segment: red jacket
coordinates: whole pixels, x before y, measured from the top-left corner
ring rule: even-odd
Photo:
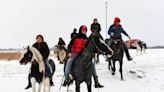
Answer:
[[[68,52],[71,53],[69,52],[74,53],[78,53],[76,54],[80,53],[83,48],[84,48],[88,38],[87,39],[86,35],[78,34],[77,36],[73,38],[68,46]]]

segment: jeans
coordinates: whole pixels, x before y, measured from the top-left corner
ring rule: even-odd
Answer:
[[[93,77],[96,77],[97,75],[95,67],[95,65],[92,61],[91,66],[91,70]]]
[[[67,61],[64,74],[65,75],[65,79],[68,80],[69,78],[69,72],[70,74],[72,64],[74,60],[77,56],[79,54],[73,53],[72,54],[72,55]]]
[[[52,73],[50,69],[50,65],[49,64],[48,59],[44,60],[45,62],[45,66],[48,77],[51,77],[51,73]]]

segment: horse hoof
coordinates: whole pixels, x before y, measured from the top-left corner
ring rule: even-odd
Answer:
[[[113,75],[115,75],[114,71],[112,74]]]

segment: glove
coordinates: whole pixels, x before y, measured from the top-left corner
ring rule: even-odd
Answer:
[[[111,34],[112,38],[114,35],[113,31]]]
[[[69,59],[72,55],[72,53],[68,53],[68,54]]]

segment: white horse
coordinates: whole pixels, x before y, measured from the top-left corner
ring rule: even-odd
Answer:
[[[140,55],[138,54],[142,55],[140,54],[145,54],[146,47],[141,43],[143,42],[137,41],[134,43],[134,45],[136,48],[136,55]]]
[[[20,61],[20,64],[24,64],[26,65],[27,63],[31,63],[31,73],[30,71],[31,76],[30,80],[32,85],[32,92],[36,92],[36,84],[38,81],[39,85],[38,90],[37,92],[40,92],[41,91],[41,87],[43,83],[43,92],[47,91],[45,90],[46,86],[48,88],[48,92],[50,92],[50,79],[52,79],[53,77],[53,75],[55,71],[55,65],[52,59],[50,61],[49,59],[49,63],[52,69],[52,73],[50,78],[47,75],[45,71],[45,66],[42,56],[39,51],[35,48],[33,47],[29,47],[29,46],[26,48],[26,52],[22,54],[22,58],[21,56],[19,63]]]
[[[57,44],[56,47],[55,45],[53,49],[55,58],[59,58],[58,59],[61,65],[62,64],[63,64],[66,58],[66,50],[63,46],[63,48],[60,48]]]

